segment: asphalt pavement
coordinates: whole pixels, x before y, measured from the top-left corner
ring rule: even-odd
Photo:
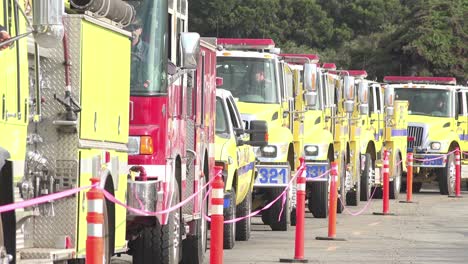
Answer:
[[[414,204],[403,204],[394,200],[390,200],[390,212],[396,215],[376,216],[372,212],[382,212],[382,200],[373,200],[362,214],[353,217],[348,211],[337,216],[337,237],[346,239],[346,241],[324,241],[316,240],[316,236],[327,236],[328,220],[314,218],[310,213],[306,213],[305,230],[305,258],[311,263],[437,263],[445,264],[452,263],[468,263],[468,192],[462,192],[463,198],[449,198],[438,193],[434,186],[423,186],[421,193],[413,195]],[[294,258],[294,242],[295,228],[291,227],[288,232],[271,231],[268,226],[263,225],[259,217],[254,217],[253,221],[251,237],[249,241],[243,242],[237,241],[233,250],[224,250],[224,263],[237,263],[241,264],[254,263],[279,263],[280,258]],[[131,263],[131,256],[123,256],[115,259],[114,263]],[[362,201],[359,206],[347,208],[354,213],[364,209],[367,205]],[[401,193],[399,200],[404,200],[406,195]],[[205,263],[209,263],[209,253],[208,251]]]

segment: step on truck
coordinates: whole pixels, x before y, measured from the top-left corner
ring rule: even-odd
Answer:
[[[132,51],[132,75],[130,89],[130,106],[129,155],[128,162],[132,176],[128,183],[128,201],[131,206],[139,208],[142,206],[150,211],[164,210],[176,205],[198,192],[195,198],[190,200],[179,209],[156,217],[136,215],[130,212],[127,221],[127,237],[134,263],[202,263],[207,247],[207,222],[204,216],[207,212],[208,200],[204,198],[208,188],[202,189],[214,175],[215,155],[214,137],[215,139],[216,38],[201,38],[195,33],[187,33],[187,1],[168,1],[174,6],[169,6],[167,1],[135,1],[136,19],[131,26],[137,34],[141,31],[141,47],[136,44]]]
[[[116,0],[111,2],[108,9],[112,16],[98,16],[95,5],[82,5],[84,1],[71,1],[64,7],[64,1],[33,1],[31,9],[23,7],[30,1],[5,1],[0,5],[1,23],[7,25],[8,32],[16,39],[11,48],[0,52],[2,80],[6,80],[7,85],[0,88],[2,109],[1,122],[2,147],[11,153],[1,172],[2,204],[6,197],[11,198],[11,176],[15,182],[15,201],[25,200],[89,185],[91,177],[100,179],[100,186],[123,202],[127,191],[127,169],[128,113],[130,73],[131,33],[123,28],[134,19],[134,8],[126,2]],[[2,215],[3,231],[7,252],[15,263],[84,263],[87,232],[87,208],[86,193],[82,192],[75,195],[8,213]],[[126,210],[107,201],[103,205],[104,223],[103,230],[104,242],[103,261],[109,264],[112,254],[127,252],[125,224]],[[16,230],[17,251],[14,250],[14,234]],[[16,226],[12,219],[16,215]],[[8,139],[3,135],[12,135]]]
[[[456,79],[452,77],[395,76],[387,76],[383,78],[389,89],[393,89],[395,94],[395,100],[405,100],[409,101],[407,139],[408,151],[414,152],[413,192],[419,192],[423,183],[438,182],[440,193],[453,195],[455,188],[455,150],[460,148],[462,164],[466,164],[468,147],[466,136],[468,130],[467,115],[467,88],[456,84]],[[401,189],[406,190],[406,177],[403,177]],[[462,179],[466,181],[467,174],[462,174]]]
[[[295,166],[297,157],[295,153],[293,137],[293,115],[294,108],[292,72],[288,65],[281,61],[278,55],[279,51],[271,39],[225,39],[219,38],[218,42],[224,49],[217,51],[217,75],[223,78],[223,89],[229,90],[236,99],[238,107],[247,130],[261,130],[266,124],[268,133],[266,138],[254,144],[255,155],[259,161],[256,166],[258,175],[254,184],[253,201],[253,208],[260,208],[267,204],[280,195],[288,184]],[[281,199],[269,209],[262,212],[262,220],[274,230],[287,230],[290,223],[291,212],[293,212],[292,188],[288,188],[283,210]]]
[[[244,128],[244,124],[242,120],[235,101],[230,92],[223,89],[216,89],[216,114],[215,159],[216,165],[223,167],[224,193],[224,220],[230,220],[248,216],[252,210],[252,192],[255,179],[255,168],[256,158],[251,145],[249,146],[250,136]],[[236,240],[245,241],[249,240],[251,227],[251,218],[248,217],[235,223],[224,224],[224,249],[233,249]],[[223,80],[218,77],[218,82]],[[266,134],[266,130],[262,133]]]

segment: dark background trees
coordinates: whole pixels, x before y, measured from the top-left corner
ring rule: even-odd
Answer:
[[[366,69],[372,79],[382,80],[383,75],[409,75],[454,76],[462,83],[468,80],[467,66],[468,56],[468,0],[462,0],[248,0],[190,0],[189,5],[189,30],[199,32],[202,36],[256,38],[272,38],[284,52],[307,53],[319,53],[322,62],[334,62],[342,69]]]

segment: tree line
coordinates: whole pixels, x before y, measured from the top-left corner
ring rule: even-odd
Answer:
[[[386,75],[454,76],[460,84],[468,81],[467,65],[468,57],[468,0],[247,0],[191,0],[189,4],[189,30],[199,32],[202,36],[244,38],[272,38],[281,50],[288,53],[310,53],[319,54],[322,62],[334,62],[341,69],[366,69],[370,78],[380,81]]]

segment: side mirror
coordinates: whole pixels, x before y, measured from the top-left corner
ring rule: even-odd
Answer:
[[[222,87],[223,85],[223,78],[221,77],[216,77],[216,87]]]
[[[200,36],[198,33],[188,32],[183,32],[185,33],[181,33],[180,40],[180,44],[182,49],[183,57],[182,61],[182,65],[181,67],[185,69],[196,69],[198,64],[198,59],[200,52]]]
[[[250,135],[250,141],[246,142],[250,145],[255,146],[266,146],[268,143],[268,131],[267,122],[265,121],[258,120],[254,120],[250,122],[250,129],[248,132]]]
[[[367,104],[368,102],[369,87],[367,81],[364,81],[364,80],[359,83],[358,91],[359,103],[362,104]]]
[[[38,1],[33,1],[33,33],[35,40],[39,46],[46,48],[53,48],[57,46],[57,44],[61,43],[64,35],[64,27],[62,23],[62,19],[64,11],[64,1],[50,0],[40,0]]]
[[[303,83],[305,91],[306,91],[305,96],[305,100],[306,104],[308,107],[312,107],[316,105],[317,103],[317,65],[315,64],[307,63],[305,64],[304,65],[304,79]]]
[[[345,98],[344,107],[346,112],[348,113],[352,113],[354,109],[354,77],[350,76],[344,76],[344,100]]]
[[[385,86],[384,89],[385,106],[387,115],[392,116],[393,116],[394,110],[394,106],[393,108],[394,102],[395,92],[393,87],[387,86]]]

